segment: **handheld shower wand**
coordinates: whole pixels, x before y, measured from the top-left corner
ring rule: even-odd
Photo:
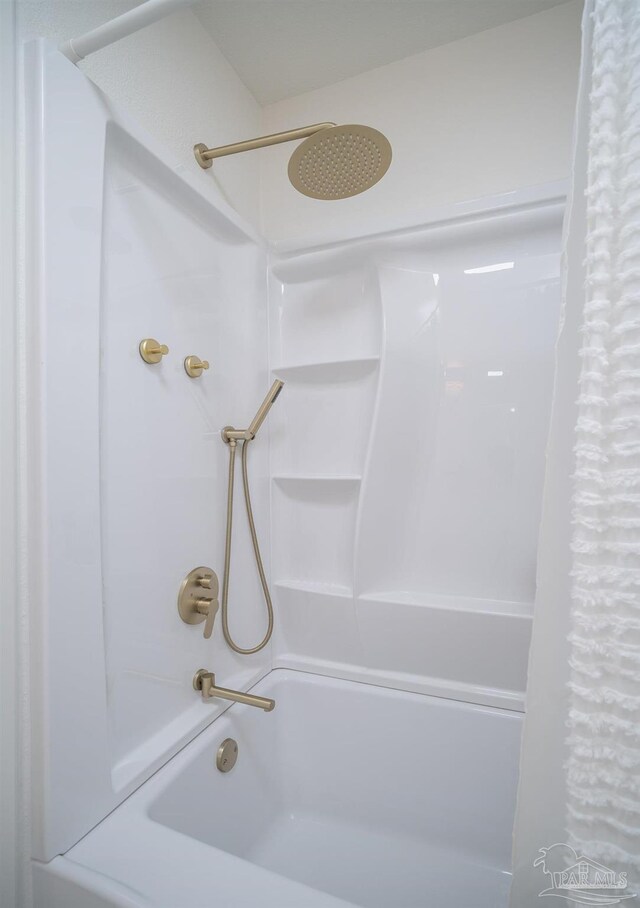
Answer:
[[[279,395],[285,383],[279,380],[275,380],[247,430],[253,438],[257,433],[273,404]]]
[[[222,431],[222,438],[225,443],[229,443],[233,440],[249,441],[253,440],[272,406],[284,386],[284,382],[279,380],[275,380],[253,419],[248,428],[243,430],[238,430],[230,426],[225,427]]]
[[[248,428],[240,431],[229,425],[223,429],[221,434],[224,442],[229,445],[230,456],[229,465],[224,570],[221,603],[221,618],[224,637],[227,643],[235,652],[245,655],[256,653],[264,648],[270,640],[273,630],[273,607],[261,557],[250,497],[247,460],[248,444],[253,440],[284,385],[282,381],[276,380],[273,384]],[[235,458],[238,440],[242,443],[242,476],[246,510],[256,563],[268,613],[268,628],[263,640],[252,648],[243,648],[237,645],[231,635],[228,624],[228,602],[233,516],[233,504],[235,469]]]

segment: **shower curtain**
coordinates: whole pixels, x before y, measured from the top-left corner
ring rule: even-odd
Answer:
[[[556,388],[547,454],[547,471],[539,550],[538,575],[513,855],[512,908],[549,904],[640,904],[640,0],[586,0],[583,22],[583,51],[574,143],[574,172],[564,240],[564,305],[557,355]]]

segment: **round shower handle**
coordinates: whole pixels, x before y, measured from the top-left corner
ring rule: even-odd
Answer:
[[[197,624],[205,621],[204,637],[208,639],[212,635],[215,617],[219,607],[218,594],[219,586],[217,574],[211,569],[205,566],[201,566],[190,571],[181,584],[178,596],[178,611],[181,618],[186,624]],[[208,596],[203,595],[205,589],[209,592]]]

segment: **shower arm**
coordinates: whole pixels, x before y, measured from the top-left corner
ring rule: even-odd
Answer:
[[[221,157],[247,151],[306,138],[321,131],[336,126],[334,122],[324,122],[298,128],[227,145],[209,148],[204,143],[199,143],[194,146],[194,154],[201,167],[206,169],[211,167],[214,158]]]

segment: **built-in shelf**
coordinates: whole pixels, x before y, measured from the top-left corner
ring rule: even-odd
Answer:
[[[378,384],[379,356],[311,362],[272,371],[285,381],[285,389],[272,416],[272,463],[275,474],[295,475],[302,474],[311,477],[347,477],[347,481],[360,476],[365,460]]]
[[[348,590],[350,596],[353,583],[353,544],[360,486],[358,480],[329,477],[323,478],[323,473],[311,473],[304,477],[290,476],[272,484],[272,560],[274,577],[303,583],[305,589],[331,591]]]
[[[281,580],[274,582],[273,587],[282,589],[350,599],[353,599],[353,590],[347,586],[318,581],[292,580]]]
[[[285,379],[309,381],[321,381],[334,380],[338,378],[345,380],[357,378],[373,370],[379,364],[380,358],[378,354],[339,360],[312,362],[279,366],[271,368],[272,373]]]
[[[405,605],[490,614],[495,614],[531,618],[533,610],[533,603],[516,601],[488,599],[406,590],[391,590],[389,591],[359,593],[358,599],[364,602],[368,601],[392,605]]]
[[[280,484],[313,483],[356,484],[361,483],[361,476],[357,475],[332,475],[310,474],[276,474],[271,478],[276,482]]]

